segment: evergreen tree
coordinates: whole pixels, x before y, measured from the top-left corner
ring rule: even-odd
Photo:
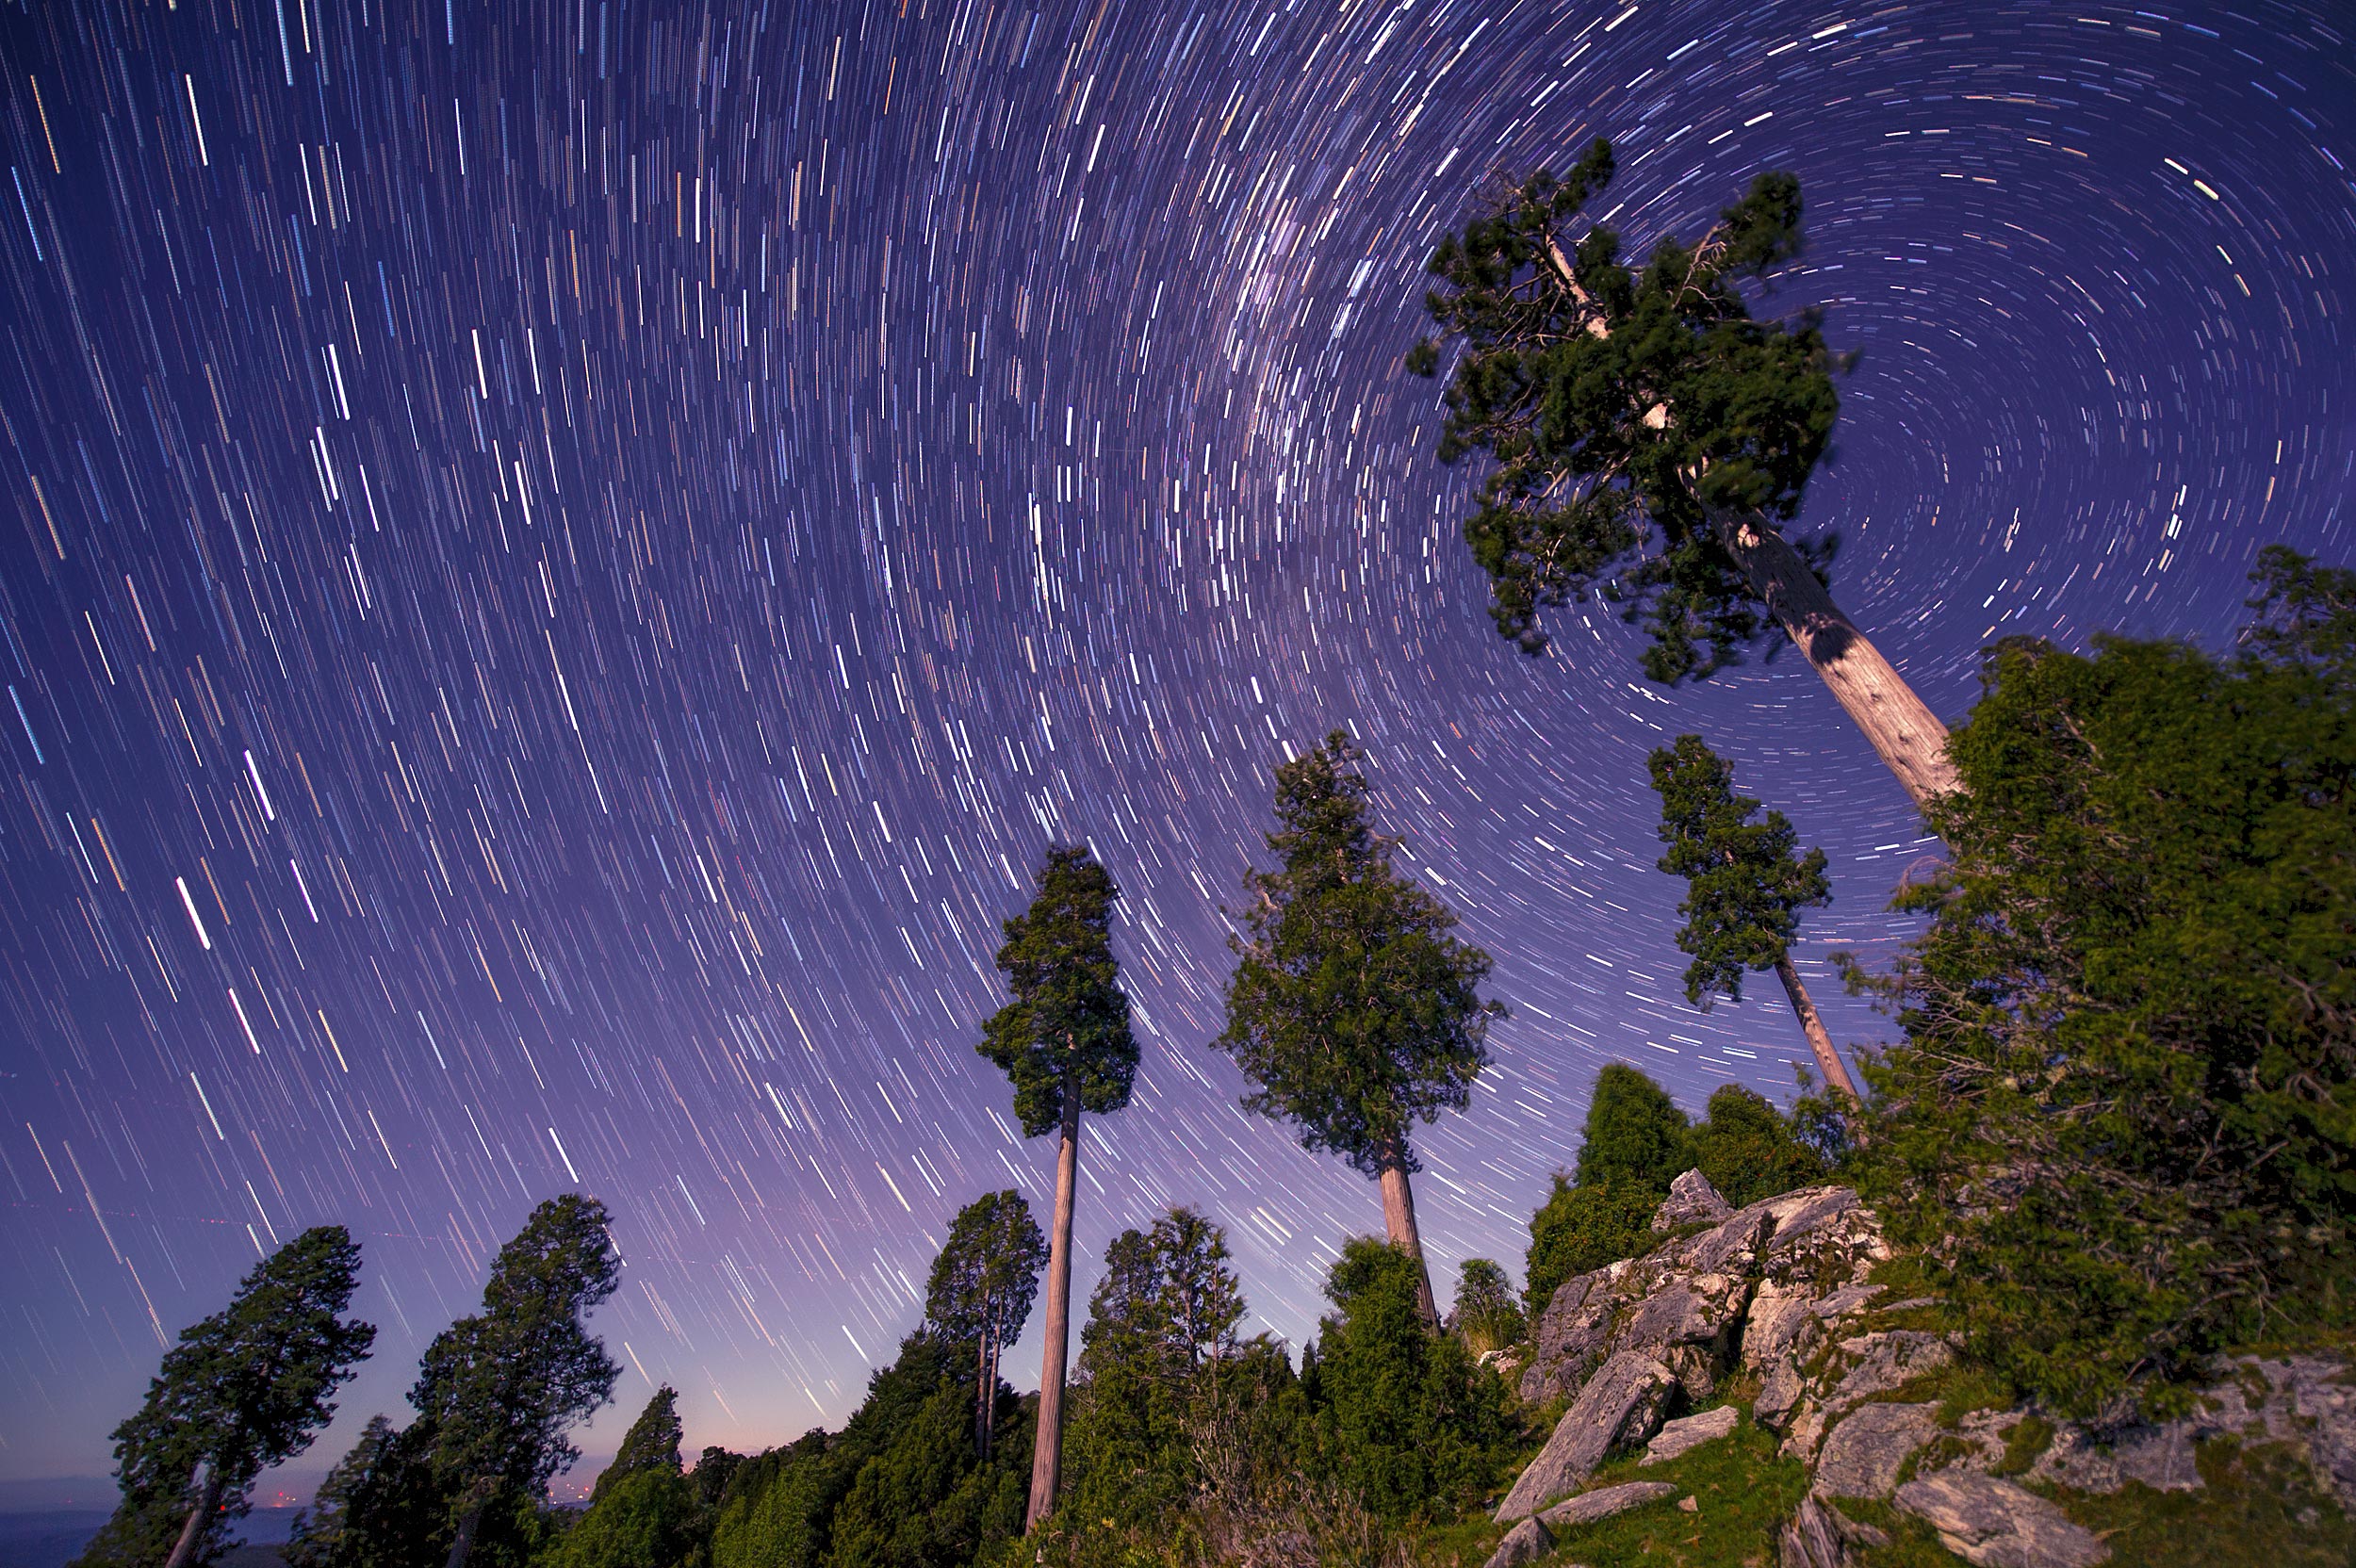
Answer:
[[[704,1447],[690,1476],[699,1507],[709,1511],[718,1510],[733,1479],[745,1462],[745,1457],[715,1444]]]
[[[1081,1114],[1108,1114],[1127,1104],[1138,1054],[1109,941],[1109,916],[1120,890],[1088,849],[1051,846],[1038,874],[1038,892],[1028,911],[1003,923],[1006,940],[995,958],[1013,997],[987,1021],[980,1052],[1008,1075],[1015,1091],[1014,1108],[1027,1136],[1060,1134],[1055,1206],[1050,1249],[1044,1355],[1025,1530],[1054,1510],[1059,1486],[1063,1402],[1068,1353],[1071,1241]]]
[[[1619,1184],[1652,1195],[1657,1207],[1677,1175],[1694,1167],[1692,1130],[1688,1119],[1659,1084],[1638,1070],[1621,1063],[1609,1063],[1600,1070],[1591,1097],[1575,1169],[1575,1181],[1581,1186]]]
[[[190,1568],[221,1554],[225,1525],[247,1512],[249,1489],[263,1471],[303,1450],[335,1413],[331,1396],[352,1377],[374,1340],[373,1326],[342,1317],[356,1286],[359,1250],[341,1226],[307,1229],[249,1272],[226,1308],[185,1331],[165,1356],[141,1408],[113,1431],[123,1502],[79,1560],[82,1568],[162,1562],[169,1568]]]
[[[1836,422],[1833,364],[1811,311],[1790,324],[1753,319],[1738,286],[1790,261],[1800,248],[1800,184],[1790,172],[1762,173],[1694,244],[1663,235],[1641,268],[1624,263],[1620,235],[1594,225],[1565,252],[1561,233],[1614,175],[1612,149],[1598,139],[1563,181],[1542,172],[1501,194],[1434,253],[1429,309],[1444,334],[1462,340],[1437,452],[1444,463],[1481,449],[1496,460],[1464,533],[1492,584],[1497,626],[1531,654],[1545,649],[1540,611],[1596,593],[1650,628],[1645,674],[1664,683],[1712,673],[1762,630],[1762,611],[1796,644],[1918,804],[1955,788],[1941,725],[1828,596],[1815,561],[1784,540],[1775,524],[1792,519]],[[1407,356],[1411,372],[1437,373],[1438,347],[1427,339]]]
[[[528,1507],[543,1494],[548,1481],[579,1457],[564,1434],[609,1399],[619,1369],[581,1323],[584,1315],[613,1294],[620,1264],[611,1248],[606,1207],[595,1200],[570,1193],[540,1203],[518,1234],[501,1248],[485,1288],[482,1313],[455,1321],[430,1344],[409,1396],[431,1436],[431,1464],[450,1499],[451,1534],[446,1568],[464,1568],[492,1506]]]
[[[1685,919],[1677,944],[1693,958],[1685,974],[1686,996],[1706,1009],[1719,992],[1739,1002],[1744,970],[1775,969],[1826,1085],[1854,1105],[1857,1092],[1788,953],[1803,908],[1830,903],[1823,850],[1795,855],[1796,833],[1779,811],[1754,822],[1760,802],[1733,793],[1730,767],[1693,734],[1649,754],[1650,777],[1661,800],[1661,837],[1669,848],[1659,868],[1687,879],[1689,893],[1678,908]]]
[[[2356,904],[2356,579],[2281,550],[2261,556],[2249,651],[2224,662],[2183,644],[2102,639],[2090,658],[2023,640],[1989,650],[1985,692],[1953,747],[1967,790],[1933,814],[1954,858],[1899,901],[1932,923],[1885,986],[1906,1037],[1870,1073],[1885,1103],[1869,1148],[1871,1188],[1905,1240],[1935,1240],[1969,1345],[2021,1384],[2066,1411],[2177,1398],[2158,1380],[2197,1374],[2217,1348],[2344,1322],[2356,1314],[2356,970],[2347,962]]]
[[[447,1554],[446,1500],[428,1462],[430,1430],[422,1422],[399,1430],[382,1413],[371,1417],[356,1443],[321,1481],[311,1508],[298,1514],[284,1554],[289,1568],[418,1568]]]
[[[1503,1414],[1503,1386],[1454,1336],[1430,1333],[1421,1315],[1421,1263],[1386,1242],[1362,1236],[1348,1243],[1327,1279],[1326,1291],[1337,1311],[1321,1320],[1316,1364],[1323,1462],[1383,1518],[1447,1517],[1476,1497],[1495,1479],[1508,1429]]]
[[[1046,1245],[1019,1190],[1008,1189],[978,1199],[958,1212],[928,1279],[926,1317],[938,1334],[947,1342],[973,1344],[976,1357],[976,1451],[985,1462],[990,1456],[993,1414],[997,1401],[999,1356],[1006,1345],[1020,1335],[1034,1300],[1046,1253]]]
[[[1526,1266],[1525,1309],[1533,1322],[1543,1316],[1559,1286],[1564,1282],[1645,1251],[1656,1238],[1648,1228],[1663,1194],[1623,1178],[1576,1184],[1558,1171],[1547,1199],[1531,1217]]]
[[[661,1386],[625,1434],[613,1463],[597,1478],[588,1510],[564,1536],[554,1555],[554,1568],[680,1568],[698,1549],[704,1523],[694,1487],[683,1476],[679,1446],[682,1430],[676,1409],[677,1392],[667,1385]]]
[[[1414,1123],[1467,1104],[1471,1085],[1486,1063],[1485,1030],[1505,1009],[1476,993],[1492,967],[1487,954],[1452,937],[1454,914],[1390,863],[1390,845],[1368,825],[1366,782],[1352,765],[1364,754],[1338,729],[1322,745],[1276,770],[1276,831],[1264,836],[1279,868],[1247,873],[1243,934],[1230,939],[1238,960],[1226,990],[1226,1027],[1216,1041],[1258,1086],[1243,1102],[1247,1109],[1294,1123],[1303,1147],[1333,1151],[1381,1185],[1387,1234],[1422,1274],[1417,1300],[1427,1326],[1439,1323],[1415,1216],[1410,1175],[1420,1167],[1410,1137]]]
[[[1490,1259],[1467,1259],[1462,1266],[1451,1316],[1454,1327],[1476,1356],[1501,1349],[1523,1339],[1527,1325],[1505,1270]]]
[[[1761,1095],[1742,1086],[1726,1084],[1712,1092],[1706,1120],[1693,1131],[1695,1166],[1730,1204],[1739,1207],[1823,1180],[1827,1170],[1822,1155],[1800,1137],[1792,1123]]]

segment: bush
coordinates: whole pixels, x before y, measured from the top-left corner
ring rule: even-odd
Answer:
[[[1478,1498],[1494,1481],[1509,1432],[1503,1413],[1504,1386],[1490,1369],[1481,1367],[1457,1337],[1428,1333],[1419,1312],[1419,1266],[1403,1252],[1373,1237],[1351,1240],[1329,1274],[1326,1291],[1338,1312],[1321,1321],[1313,1396],[1318,1405],[1316,1462],[1360,1495],[1368,1509],[1387,1520],[1448,1514]]]
[[[1531,1240],[1527,1258],[1525,1305],[1532,1323],[1543,1315],[1557,1288],[1567,1280],[1646,1251],[1658,1239],[1648,1227],[1663,1195],[1650,1188],[1623,1182],[1576,1185],[1558,1172],[1548,1200],[1533,1215],[1530,1224]]]
[[[1579,1185],[1619,1184],[1665,1195],[1673,1178],[1694,1166],[1689,1121],[1661,1086],[1640,1070],[1613,1062],[1600,1070],[1591,1099],[1574,1177]]]
[[[1516,1344],[1526,1334],[1527,1325],[1504,1270],[1492,1260],[1473,1258],[1463,1264],[1451,1315],[1451,1325],[1475,1357]]]
[[[1731,1083],[1716,1089],[1708,1104],[1708,1119],[1693,1131],[1693,1150],[1697,1168],[1729,1203],[1738,1207],[1824,1179],[1825,1160],[1796,1135],[1793,1123],[1759,1094]]]

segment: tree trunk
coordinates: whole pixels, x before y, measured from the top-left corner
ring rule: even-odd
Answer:
[[[197,1503],[191,1510],[164,1568],[186,1568],[193,1560],[208,1523],[220,1508],[224,1488],[218,1467],[205,1465],[205,1479]]]
[[[989,1334],[985,1332],[977,1341],[977,1403],[975,1416],[975,1428],[978,1458],[986,1464],[989,1457],[990,1434],[990,1410],[992,1400]]]
[[[474,1495],[461,1517],[444,1568],[465,1568],[487,1504],[483,1488],[478,1484],[473,1490]]]
[[[1427,1329],[1436,1331],[1440,1324],[1427,1265],[1423,1256],[1410,1184],[1403,1157],[1395,1153],[1380,1167],[1379,1177],[1388,1241],[1415,1261],[1417,1272],[1418,1308]]]
[[[1049,1266],[1043,1354],[1032,1478],[1025,1522],[1026,1533],[1054,1510],[1059,1487],[1061,1425],[1068,1343],[1072,1228],[1079,1137],[1079,1105],[1073,1087],[1067,1082],[1063,1097],[1063,1115]]]
[[[1820,1071],[1828,1086],[1854,1108],[1859,1102],[1857,1091],[1794,967],[1788,956],[1778,957],[1775,968],[1794,1012],[1802,1025]]]
[[[1947,729],[1838,605],[1794,548],[1775,531],[1756,521],[1713,512],[1710,518],[1721,545],[1741,568],[1753,590],[1790,636],[1919,807],[1962,787],[1945,750]]]

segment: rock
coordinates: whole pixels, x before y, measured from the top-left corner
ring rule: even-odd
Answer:
[[[1910,1481],[1897,1491],[1895,1501],[1901,1510],[1922,1518],[1939,1533],[1942,1546],[1981,1568],[2089,1568],[2109,1559],[2109,1549],[2094,1534],[2069,1519],[2057,1506],[2007,1480],[1966,1471],[1948,1471]]]
[[[1679,1499],[1677,1506],[1682,1512],[1696,1513],[1700,1511],[1697,1497],[1690,1494]]]
[[[1633,1262],[1624,1261],[1567,1281],[1558,1287],[1536,1326],[1530,1361],[1522,1373],[1519,1391],[1524,1402],[1536,1405],[1578,1389],[1591,1372],[1603,1362],[1617,1316],[1627,1298],[1618,1287],[1620,1281],[1635,1267]]]
[[[1875,1332],[1841,1341],[1838,1357],[1848,1365],[1824,1402],[1835,1411],[1893,1390],[1919,1377],[1953,1363],[1955,1349],[1944,1336],[1924,1331],[1898,1330]]]
[[[1739,1413],[1734,1406],[1722,1406],[1711,1410],[1666,1423],[1648,1445],[1639,1466],[1647,1466],[1676,1459],[1695,1446],[1731,1435],[1738,1424]]]
[[[1869,1403],[1857,1409],[1831,1429],[1822,1446],[1812,1492],[1825,1497],[1885,1498],[1895,1490],[1906,1460],[1938,1435],[1937,1401],[1919,1404]]]
[[[1754,1419],[1774,1429],[1782,1427],[1801,1399],[1804,1392],[1804,1384],[1793,1359],[1787,1355],[1777,1359],[1769,1368],[1753,1406]]]
[[[1812,1495],[1803,1501],[1792,1520],[1786,1523],[1778,1538],[1779,1568],[1850,1568],[1857,1560],[1851,1548],[1859,1545],[1884,1546],[1890,1538],[1878,1528],[1849,1520],[1827,1503]]]
[[[2348,1382],[2350,1369],[2346,1364],[2319,1356],[2296,1356],[2277,1364],[2283,1370],[2292,1413],[2307,1426],[2304,1434],[2311,1465],[2319,1483],[2334,1494],[2345,1511],[2356,1515],[2356,1389]]]
[[[1673,1181],[1668,1197],[1653,1217],[1649,1227],[1656,1232],[1663,1232],[1693,1223],[1715,1224],[1728,1217],[1734,1211],[1714,1186],[1697,1168],[1679,1175]]]
[[[1557,1425],[1544,1448],[1523,1472],[1495,1513],[1500,1522],[1527,1517],[1556,1497],[1578,1488],[1611,1453],[1646,1442],[1659,1428],[1668,1398],[1677,1385],[1674,1374],[1653,1358],[1632,1350],[1615,1353],[1584,1385],[1576,1402]]]
[[[1507,1532],[1486,1563],[1484,1568],[1514,1568],[1539,1560],[1552,1550],[1553,1541],[1546,1527],[1538,1518],[1530,1517],[1522,1520]]]
[[[1594,1523],[1675,1494],[1677,1489],[1668,1483],[1640,1481],[1616,1484],[1579,1495],[1549,1508],[1536,1517],[1552,1529],[1559,1530]]]
[[[1524,1371],[1519,1390],[1525,1402],[1539,1403],[1579,1388],[1594,1368],[1620,1350],[1638,1350],[1671,1367],[1694,1400],[1707,1399],[1730,1363],[1770,1225],[1766,1204],[1742,1210],[1710,1230],[1665,1245],[1652,1254],[1572,1279],[1561,1285],[1539,1321],[1531,1361]]]

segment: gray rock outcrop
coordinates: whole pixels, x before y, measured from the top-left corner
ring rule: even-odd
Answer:
[[[1824,1497],[1886,1498],[1895,1491],[1905,1462],[1939,1433],[1936,1401],[1918,1404],[1872,1403],[1861,1406],[1832,1428],[1819,1453],[1813,1493]]]
[[[1621,1350],[1605,1363],[1582,1386],[1578,1398],[1557,1424],[1546,1446],[1520,1476],[1494,1516],[1501,1522],[1520,1519],[1537,1512],[1555,1498],[1579,1488],[1611,1454],[1644,1444],[1661,1426],[1662,1413],[1678,1381],[1666,1366],[1639,1351]]]
[[[1734,1406],[1726,1405],[1665,1423],[1648,1444],[1639,1466],[1646,1466],[1668,1462],[1701,1445],[1730,1435],[1739,1424],[1739,1413]]]
[[[1505,1534],[1483,1568],[1516,1568],[1543,1558],[1553,1548],[1553,1539],[1544,1525],[1537,1517],[1524,1518]]]
[[[1675,1495],[1678,1489],[1667,1483],[1638,1481],[1604,1487],[1573,1497],[1546,1510],[1536,1517],[1549,1528],[1559,1530],[1592,1523]]]
[[[1898,1509],[1926,1520],[1939,1534],[1941,1545],[1979,1568],[2090,1568],[2108,1560],[2109,1548],[2091,1532],[2069,1519],[2057,1506],[2010,1481],[1965,1470],[1949,1470],[1910,1481],[1895,1493]]]
[[[1715,1224],[1732,1216],[1733,1208],[1699,1170],[1693,1169],[1677,1176],[1672,1184],[1667,1199],[1656,1212],[1650,1223],[1652,1231],[1662,1232],[1693,1223]]]

